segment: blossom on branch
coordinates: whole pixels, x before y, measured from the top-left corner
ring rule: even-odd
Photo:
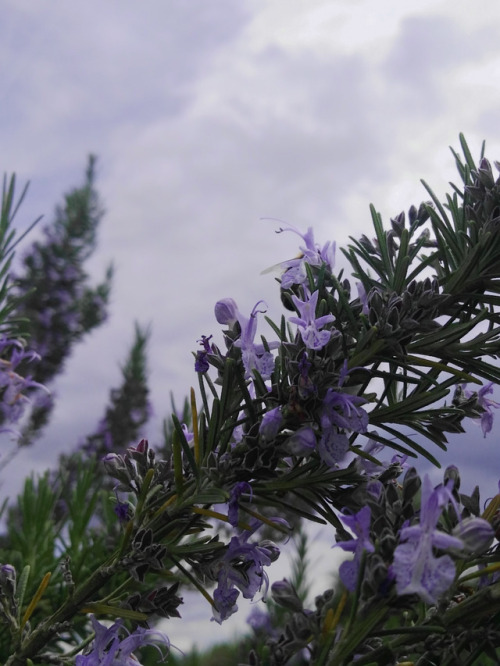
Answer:
[[[234,342],[234,346],[241,348],[242,359],[246,373],[244,374],[248,378],[252,377],[253,370],[257,370],[263,379],[269,379],[274,369],[274,356],[261,344],[255,344],[254,340],[257,328],[257,314],[266,310],[258,310],[258,306],[264,301],[259,301],[254,307],[248,319],[237,310],[237,319],[241,329],[240,337]],[[269,344],[269,349],[274,349],[279,346],[279,342],[273,342]]]
[[[452,496],[448,486],[439,486],[433,490],[430,478],[426,474],[422,482],[420,520],[419,524],[403,527],[400,532],[400,543],[395,550],[392,569],[396,579],[396,587],[398,595],[416,594],[425,602],[435,604],[441,595],[448,590],[455,577],[455,566],[451,557],[447,554],[439,556],[434,555],[434,549],[463,549],[463,543],[461,539],[437,529],[437,524],[444,508]]]
[[[269,565],[279,557],[279,549],[269,541],[251,543],[247,541],[256,528],[245,531],[239,535],[232,537],[228,547],[218,565],[219,569],[217,577],[218,585],[214,593],[215,606],[213,610],[213,619],[220,624],[237,610],[236,602],[240,591],[245,599],[252,599],[263,586],[267,589],[269,580],[263,568]]]
[[[323,407],[320,420],[322,434],[318,446],[318,451],[323,461],[332,468],[343,459],[349,449],[349,440],[345,431],[363,433],[367,430],[369,418],[367,412],[359,405],[366,404],[366,400],[360,396],[349,394],[329,388],[323,401]]]
[[[123,628],[120,620],[109,627],[100,624],[93,615],[91,619],[95,636],[91,651],[84,655],[77,655],[74,666],[140,666],[140,661],[132,654],[142,646],[153,645],[161,652],[159,644],[165,645],[168,651],[170,643],[167,637],[161,632],[140,627],[124,638],[120,638]]]
[[[493,382],[490,382],[481,387],[477,393],[469,391],[463,385],[464,394],[467,399],[477,395],[477,403],[480,408],[482,408],[483,412],[480,417],[481,422],[480,422],[484,437],[492,430],[494,418],[492,408],[498,409],[500,407],[500,403],[496,402],[486,396],[493,393]]]
[[[370,539],[370,533],[371,511],[369,506],[365,506],[354,515],[342,515],[341,520],[348,528],[354,532],[356,538],[346,541],[342,541],[336,544],[345,551],[354,553],[354,559],[345,561],[340,565],[339,574],[342,581],[347,590],[352,591],[356,590],[358,578],[360,562],[363,552],[374,552],[374,547]]]
[[[335,242],[328,241],[322,248],[314,241],[314,235],[312,227],[309,227],[305,235],[291,225],[288,226],[280,229],[276,233],[281,233],[285,231],[290,231],[298,235],[303,239],[305,246],[300,246],[301,256],[297,258],[283,262],[280,265],[285,271],[281,279],[281,285],[282,289],[287,289],[291,287],[295,284],[304,284],[307,280],[306,264],[319,267],[325,264],[332,273],[335,265],[335,256],[336,246]]]
[[[17,366],[23,362],[39,361],[40,357],[37,353],[24,350],[20,342],[3,337],[0,341],[0,354],[10,353],[10,358],[0,358],[0,411],[3,417],[2,421],[11,424],[17,423],[24,413],[26,405],[30,403],[37,404],[50,400],[50,395],[45,386],[33,380],[31,376],[22,376],[16,372]],[[39,392],[34,395],[34,399],[30,399],[25,393],[30,390],[43,390],[44,394]],[[7,427],[2,430],[13,430]]]
[[[316,318],[315,314],[318,300],[319,292],[317,289],[308,299],[303,301],[294,295],[292,295],[292,300],[300,315],[299,317],[290,317],[289,321],[296,324],[299,328],[302,339],[307,348],[315,350],[321,349],[328,343],[332,336],[332,331],[328,330],[320,330],[321,328],[335,319],[333,315],[329,314]]]

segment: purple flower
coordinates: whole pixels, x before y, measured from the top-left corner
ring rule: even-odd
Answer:
[[[484,437],[492,430],[494,417],[491,409],[500,407],[500,403],[492,400],[486,396],[493,393],[493,381],[481,387],[477,394],[477,403],[484,411],[480,418],[481,418],[481,426]],[[463,385],[464,394],[467,399],[475,395],[476,392],[467,391],[466,385]]]
[[[304,351],[298,363],[299,376],[298,379],[298,388],[300,397],[306,399],[318,390],[309,374],[312,364],[308,359],[308,355],[306,351]]]
[[[188,444],[192,443],[194,439],[194,433],[189,431],[189,430],[188,426],[184,423],[181,424],[181,429]]]
[[[401,471],[409,466],[406,462],[408,455],[395,454],[389,462],[383,460],[379,465],[359,455],[356,461],[356,465],[359,471],[369,476],[374,476],[381,473],[391,465],[396,466],[397,464]],[[384,445],[372,439],[370,439],[362,450],[376,459],[378,453],[384,449]]]
[[[30,389],[41,389],[49,393],[47,388],[32,379],[30,375],[24,377],[15,372],[16,367],[23,361],[30,362],[41,359],[35,352],[24,350],[21,344],[15,340],[4,338],[0,340],[0,353],[9,348],[10,353],[10,359],[0,358],[0,390],[3,389],[0,401],[0,409],[6,421],[13,423],[17,423],[24,413],[26,405],[32,402],[24,392]],[[40,400],[39,396],[35,396],[35,403]]]
[[[323,462],[330,467],[335,467],[344,458],[348,451],[349,447],[349,440],[346,434],[339,431],[338,427],[332,424],[328,418],[322,416],[321,420],[322,432],[318,445],[318,452]]]
[[[334,321],[334,316],[330,314],[315,318],[315,315],[319,293],[317,289],[308,300],[302,301],[293,294],[292,299],[295,306],[299,310],[300,317],[290,317],[289,321],[299,326],[301,336],[306,347],[310,349],[317,350],[322,349],[329,341],[332,335],[332,331],[326,330],[319,330],[327,323]]]
[[[328,241],[322,248],[314,241],[314,235],[312,227],[308,228],[307,232],[303,234],[297,229],[290,224],[288,227],[280,228],[277,233],[281,233],[285,231],[290,231],[297,234],[303,239],[305,246],[300,246],[302,256],[288,261],[283,262],[279,265],[285,270],[281,280],[281,285],[283,289],[287,289],[296,284],[304,284],[307,280],[307,273],[305,267],[305,263],[313,266],[321,266],[325,263],[332,272],[335,265],[335,253],[336,247],[335,242]]]
[[[283,417],[279,406],[266,412],[263,416],[260,424],[259,431],[260,438],[265,442],[269,442],[275,439],[283,422]]]
[[[128,502],[122,502],[119,498],[118,494],[115,489],[116,503],[113,509],[115,513],[118,518],[119,522],[123,524],[128,522],[130,519],[132,514],[131,513],[130,507]]]
[[[252,494],[252,490],[250,484],[247,482],[242,481],[235,484],[231,492],[230,497],[228,503],[228,519],[230,524],[234,527],[238,526],[238,521],[239,499],[243,493],[247,493]]]
[[[208,354],[212,352],[209,342],[212,336],[208,336],[202,335],[201,339],[197,341],[202,345],[203,349],[197,351],[196,355],[195,364],[195,371],[199,373],[206,373],[209,369],[209,363],[207,358]]]
[[[227,549],[219,563],[219,569],[217,577],[218,585],[214,593],[215,608],[213,608],[213,619],[219,624],[237,610],[236,602],[240,591],[244,598],[252,599],[264,584],[266,590],[268,585],[268,577],[264,570],[264,566],[269,566],[279,555],[279,551],[275,545],[268,542],[258,543],[249,543],[248,539],[255,528],[232,538]]]
[[[358,297],[362,306],[362,314],[367,315],[369,314],[369,305],[367,296],[365,288],[361,282],[357,282],[356,285],[358,292]]]
[[[463,544],[460,538],[449,535],[435,528],[444,507],[452,498],[450,490],[447,486],[440,486],[433,490],[430,478],[426,474],[422,484],[421,497],[420,524],[405,526],[400,530],[400,543],[395,550],[392,570],[396,579],[396,587],[398,595],[416,594],[425,602],[434,604],[442,594],[448,590],[455,577],[455,565],[449,555],[435,556],[433,548],[445,549],[449,548],[462,549]]]
[[[462,543],[462,550],[468,553],[474,553],[479,554],[485,552],[490,546],[495,535],[494,531],[490,523],[485,519],[478,517],[469,517],[460,521],[453,530],[452,534],[460,539]]]
[[[239,592],[236,588],[232,587],[229,581],[221,580],[213,595],[215,606],[213,609],[213,620],[220,624],[238,610],[236,602],[239,596]]]
[[[493,422],[493,415],[492,408],[499,408],[500,404],[486,397],[487,394],[493,394],[493,382],[490,383],[482,387],[478,392],[478,404],[485,410],[481,417],[481,426],[484,437],[492,430]]]
[[[339,391],[329,388],[323,401],[324,413],[328,418],[332,424],[355,432],[362,433],[366,432],[368,425],[369,418],[367,412],[359,406],[368,402],[363,397]]]
[[[309,426],[303,426],[291,435],[285,442],[284,446],[288,454],[295,456],[303,456],[305,457],[311,454],[313,450],[315,450],[317,442],[314,430]]]
[[[366,432],[368,424],[368,415],[359,405],[367,403],[365,399],[359,396],[337,391],[329,388],[323,401],[323,408],[320,419],[321,429],[321,435],[318,447],[318,451],[323,461],[332,468],[343,459],[349,449],[349,439],[343,430],[348,430],[360,433]]]
[[[267,351],[263,344],[254,344],[254,340],[257,328],[257,314],[264,311],[256,309],[264,301],[260,301],[254,306],[249,319],[244,317],[238,312],[238,320],[241,330],[240,338],[234,342],[234,346],[241,348],[242,358],[247,378],[252,377],[253,370],[257,370],[263,379],[269,379],[274,369],[274,358],[270,351]],[[279,342],[273,342],[269,344],[269,349],[274,349],[279,346]]]
[[[261,609],[259,606],[256,605],[252,607],[251,612],[246,621],[249,626],[256,632],[262,632],[269,636],[275,633],[272,624],[270,616],[268,612]]]
[[[360,511],[352,515],[341,515],[342,522],[354,533],[357,538],[346,541],[342,541],[336,544],[345,551],[354,553],[354,557],[352,560],[344,561],[339,568],[339,574],[342,581],[347,590],[352,591],[356,590],[358,578],[360,561],[364,551],[373,552],[374,547],[370,540],[370,531],[371,511],[369,506],[364,506]]]
[[[379,465],[359,455],[356,461],[356,465],[360,472],[372,476],[382,471],[387,466],[383,464]],[[384,445],[370,438],[362,450],[373,457],[376,457],[378,453],[384,449]]]
[[[225,325],[232,326],[238,319],[239,312],[235,301],[231,298],[226,298],[218,301],[214,308],[215,316],[218,323]]]
[[[14,598],[16,591],[17,580],[17,576],[16,569],[10,564],[2,564],[0,567],[0,589],[4,597],[11,599],[14,603]]]
[[[86,655],[77,655],[74,666],[140,666],[140,663],[132,653],[142,646],[153,645],[161,652],[158,644],[162,644],[169,648],[170,644],[168,638],[161,632],[140,627],[121,640],[120,635],[123,630],[122,623],[119,621],[108,627],[101,624],[91,615],[95,636],[92,648]]]

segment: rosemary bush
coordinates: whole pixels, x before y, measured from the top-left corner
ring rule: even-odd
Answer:
[[[207,617],[220,624],[237,611],[238,599],[270,594],[268,612],[250,620],[256,636],[240,663],[249,666],[379,664],[496,664],[500,654],[500,580],[499,575],[500,493],[482,508],[478,487],[469,496],[461,492],[459,470],[450,465],[436,487],[412,465],[422,458],[437,466],[449,433],[464,433],[464,419],[477,419],[486,437],[491,430],[497,405],[491,394],[500,377],[496,359],[500,349],[500,184],[482,150],[477,166],[461,136],[462,156],[453,152],[461,180],[442,204],[425,182],[429,200],[395,217],[386,228],[372,206],[374,238],[363,236],[341,250],[352,268],[351,277],[335,271],[336,243],[317,244],[311,227],[304,233],[288,225],[277,231],[297,234],[301,256],[281,263],[278,283],[285,312],[278,322],[266,317],[262,300],[246,315],[229,296],[215,303],[215,318],[223,328],[224,349],[215,345],[208,331],[194,356],[198,398],[193,389],[181,416],[175,413],[165,425],[165,443],[155,451],[146,440],[132,441],[148,413],[144,352],[148,334],[138,327],[121,389],[115,392],[95,435],[87,437],[78,451],[62,460],[59,471],[28,480],[17,503],[8,508],[0,556],[0,661],[8,666],[75,663],[80,666],[169,662],[170,639],[175,646],[175,623],[167,635],[154,628],[158,620],[182,615],[182,587],[194,587],[207,602]],[[302,526],[309,521],[322,525],[335,545],[347,553],[333,588],[308,601],[304,582],[307,545]],[[9,245],[0,240],[5,279],[0,314],[5,329],[3,402],[9,405],[11,382],[23,382],[9,353],[28,354],[12,314],[17,311],[8,297]],[[268,572],[290,534],[298,534],[298,557],[292,579],[276,582],[268,592]],[[26,377],[15,398],[23,409],[33,388]],[[263,316],[271,327],[272,340],[256,334]],[[8,190],[4,190],[5,221],[9,222]],[[105,298],[109,284],[100,285]]]

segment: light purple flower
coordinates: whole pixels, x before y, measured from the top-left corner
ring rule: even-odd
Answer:
[[[225,298],[220,300],[215,304],[214,311],[217,322],[224,325],[232,326],[238,319],[239,312],[235,301],[231,298]]]
[[[368,505],[364,507],[354,515],[343,515],[339,517],[349,530],[351,530],[357,538],[346,541],[339,542],[335,545],[346,551],[354,553],[354,559],[345,561],[340,565],[339,574],[342,582],[348,591],[356,591],[359,572],[359,567],[361,558],[364,551],[370,552],[374,552],[374,547],[370,540],[370,533],[371,511]]]
[[[493,382],[491,382],[481,387],[477,393],[477,400],[478,404],[484,411],[480,418],[480,422],[484,437],[492,430],[493,422],[494,418],[492,408],[498,409],[500,407],[500,403],[494,401],[486,396],[493,393]],[[475,395],[476,392],[473,392],[466,389],[466,385],[463,385],[464,394],[467,399]]]
[[[275,439],[283,422],[283,416],[279,406],[266,412],[263,416],[260,424],[259,431],[260,438],[265,442],[269,442]]]
[[[323,401],[324,413],[332,423],[339,427],[360,433],[366,432],[368,426],[369,418],[367,412],[359,406],[367,403],[365,398],[329,388]]]
[[[266,350],[263,344],[254,344],[257,327],[257,314],[264,311],[258,310],[258,306],[264,301],[260,301],[254,306],[249,319],[245,318],[238,310],[238,320],[241,330],[240,338],[234,342],[234,346],[241,348],[242,359],[246,373],[245,377],[252,378],[253,370],[257,370],[263,379],[269,379],[274,369],[274,358],[271,352]],[[278,342],[271,342],[268,349],[274,349],[280,346]]]
[[[383,463],[379,465],[359,455],[356,461],[356,465],[360,472],[370,476],[380,473],[387,465]],[[376,459],[377,454],[385,448],[383,444],[372,439],[369,439],[365,446],[363,447],[363,451]]]
[[[238,610],[236,602],[239,596],[239,592],[236,588],[232,586],[230,582],[223,580],[219,581],[219,584],[213,595],[215,606],[212,610],[213,614],[212,620],[215,620],[219,625]]]
[[[485,411],[481,417],[481,426],[484,437],[492,430],[493,422],[493,415],[492,408],[500,408],[500,403],[492,400],[486,396],[493,393],[493,381],[480,388],[478,392],[478,403]]]
[[[369,307],[368,300],[365,288],[361,282],[357,282],[356,285],[358,292],[358,297],[362,306],[362,314],[367,315],[369,314]]]
[[[468,553],[474,553],[479,554],[485,552],[490,546],[495,535],[492,525],[485,519],[478,517],[468,517],[459,522],[452,532],[453,536],[458,537],[462,542],[462,550]]]
[[[249,626],[256,632],[261,632],[269,636],[273,635],[276,632],[273,628],[270,616],[268,612],[263,610],[258,606],[254,605],[246,621]]]
[[[305,246],[300,246],[302,256],[294,259],[283,262],[279,265],[285,270],[281,280],[281,285],[283,289],[287,289],[296,284],[304,284],[307,280],[306,264],[320,267],[325,263],[332,272],[335,265],[335,254],[336,246],[335,242],[328,241],[322,248],[314,241],[314,234],[311,226],[304,235],[298,229],[291,225],[280,229],[276,233],[281,233],[285,231],[290,231],[297,234],[303,239]]]
[[[161,652],[158,644],[166,645],[167,650],[170,646],[168,638],[161,632],[140,627],[121,640],[119,635],[124,631],[120,620],[109,627],[100,624],[93,615],[91,618],[95,636],[91,651],[84,655],[77,655],[74,666],[140,666],[140,663],[132,653],[142,646],[153,645]]]
[[[239,499],[244,492],[252,495],[252,489],[249,483],[244,481],[236,483],[231,492],[228,504],[228,519],[230,524],[234,527],[238,526],[239,503]]]
[[[339,431],[339,428],[335,425],[326,417],[322,415],[321,420],[321,436],[318,443],[318,452],[323,462],[330,467],[334,467],[343,460],[349,449],[349,440],[346,434]]]
[[[27,405],[33,401],[24,393],[29,389],[39,389],[49,393],[47,388],[41,384],[34,381],[30,375],[22,376],[15,371],[18,365],[23,361],[31,362],[40,359],[39,355],[32,351],[26,351],[18,341],[5,338],[0,339],[0,354],[8,349],[10,353],[10,358],[0,358],[0,388],[1,392],[0,409],[6,421],[16,424],[21,418]],[[40,397],[40,393],[35,398],[35,404]]]
[[[194,433],[189,431],[189,430],[188,426],[184,423],[181,424],[181,429],[188,444],[192,443],[194,439]]]
[[[305,457],[311,454],[315,449],[317,444],[316,435],[313,429],[309,426],[303,426],[289,436],[284,445],[284,446],[288,454],[295,456],[303,456]]]
[[[294,295],[292,295],[292,300],[299,312],[300,317],[290,317],[289,321],[296,324],[299,328],[301,336],[307,348],[315,350],[321,349],[330,341],[333,332],[329,330],[319,330],[326,324],[334,321],[334,316],[329,314],[316,318],[315,315],[319,294],[317,289],[309,298],[308,300],[302,301]]]
[[[419,524],[403,527],[400,532],[400,543],[395,550],[392,570],[396,579],[396,587],[398,595],[416,594],[425,602],[433,604],[448,590],[455,577],[455,565],[449,555],[435,556],[433,549],[463,549],[463,543],[460,539],[437,529],[437,524],[443,509],[452,498],[450,490],[446,485],[433,489],[429,478],[426,474],[422,482],[420,520]]]
[[[264,566],[268,566],[279,557],[279,551],[275,545],[269,542],[255,543],[249,543],[248,539],[255,530],[254,528],[232,538],[228,547],[219,563],[219,569],[217,577],[218,585],[214,593],[215,608],[213,608],[213,619],[220,624],[237,610],[236,602],[240,591],[245,599],[252,599],[264,584],[266,591],[268,586],[268,577],[264,570]]]
[[[359,406],[367,402],[362,397],[329,388],[323,401],[323,409],[320,417],[321,435],[318,445],[318,451],[322,459],[328,466],[333,467],[345,457],[349,447],[349,440],[345,430],[361,433],[366,432],[368,424],[368,414]]]

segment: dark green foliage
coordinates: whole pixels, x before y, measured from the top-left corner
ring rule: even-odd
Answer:
[[[42,218],[36,219],[19,238],[15,239],[14,219],[27,192],[28,185],[25,186],[17,199],[15,194],[16,182],[15,174],[8,180],[5,175],[3,180],[0,222],[0,330],[3,335],[22,338],[27,335],[28,320],[15,311],[21,307],[19,300],[23,295],[14,295],[12,291],[12,281],[10,271],[15,249],[18,244]]]
[[[149,329],[143,329],[136,323],[134,340],[125,363],[121,368],[122,376],[121,387],[110,390],[109,404],[96,432],[88,436],[82,448],[99,459],[108,452],[123,452],[130,444],[134,443],[142,436],[141,429],[148,421],[151,411],[150,404],[148,398],[149,390],[147,384],[147,344],[150,334]]]

